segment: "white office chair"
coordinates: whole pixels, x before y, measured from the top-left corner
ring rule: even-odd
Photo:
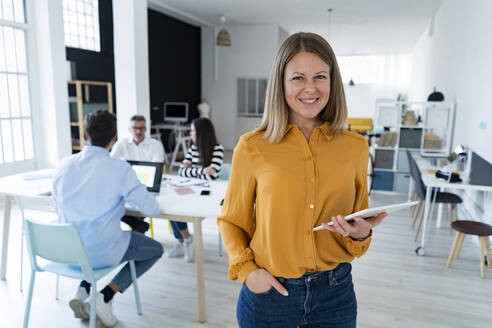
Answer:
[[[47,196],[15,196],[14,200],[18,207],[21,214],[22,223],[21,236],[20,261],[20,292],[23,292],[23,265],[24,247],[25,225],[25,220],[32,217],[33,211],[38,213],[40,212],[51,213],[53,214],[53,218],[50,217],[50,221],[57,221],[56,210],[52,198]],[[56,293],[56,297],[58,300],[58,277],[57,275]]]

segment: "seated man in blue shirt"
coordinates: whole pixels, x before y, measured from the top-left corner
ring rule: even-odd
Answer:
[[[157,216],[160,211],[157,201],[139,181],[130,165],[126,162],[109,156],[109,151],[116,139],[116,119],[114,115],[106,111],[99,110],[86,116],[85,121],[86,129],[85,133],[89,143],[82,151],[63,160],[54,178],[53,197],[61,222],[72,223],[78,227],[90,261],[94,268],[113,266],[129,260],[135,260],[137,277],[146,272],[163,254],[162,244],[140,233],[120,230],[120,220],[125,212],[125,204],[134,207],[147,216]],[[116,292],[124,292],[132,283],[129,266],[127,263],[108,285],[102,289],[97,299],[96,314],[103,324],[110,327],[116,325],[117,320],[112,311],[112,298]],[[90,293],[90,283],[82,281],[74,298],[69,303],[77,318],[88,319],[90,311],[89,303],[85,303]]]

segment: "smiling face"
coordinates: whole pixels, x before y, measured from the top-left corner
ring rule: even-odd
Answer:
[[[318,115],[327,104],[330,96],[330,66],[325,62],[316,54],[309,52],[298,52],[287,64],[285,68],[284,79],[284,93],[285,99],[289,107],[289,122],[295,124],[308,121],[317,122],[319,121]]]

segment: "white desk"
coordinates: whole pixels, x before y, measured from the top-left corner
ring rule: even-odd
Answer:
[[[426,187],[426,195],[423,222],[423,227],[420,244],[416,251],[418,255],[424,255],[425,251],[425,244],[428,227],[431,205],[433,200],[431,200],[432,188],[449,189],[475,190],[477,191],[492,192],[492,186],[477,185],[468,183],[465,178],[463,182],[453,183],[446,182],[445,180],[436,178],[434,173],[430,173],[426,170],[432,169],[434,170],[439,168],[430,164],[428,159],[416,155],[414,158],[421,172],[423,181]]]
[[[177,221],[193,223],[194,227],[196,259],[198,308],[198,317],[200,322],[205,322],[206,318],[205,289],[204,278],[202,220],[208,217],[215,217],[219,216],[221,211],[220,202],[224,197],[227,186],[227,181],[221,180],[209,182],[211,194],[207,196],[200,196],[199,191],[205,187],[191,187],[195,192],[192,194],[182,195],[178,195],[172,186],[167,186],[164,179],[160,194],[156,198],[160,206],[161,214],[156,218],[169,219]],[[39,170],[11,176],[0,178],[0,194],[3,194],[5,199],[4,211],[2,245],[2,250],[0,266],[0,280],[6,280],[8,247],[9,230],[12,202],[15,196],[38,196],[52,189],[52,179],[48,178],[36,180],[24,181],[24,175],[43,174],[53,172],[53,170]],[[143,216],[136,211],[128,210],[126,214]]]
[[[191,143],[191,138],[188,134],[191,129],[190,125],[168,124],[155,124],[150,127],[157,130],[171,130],[174,132],[176,141],[169,167],[170,169],[175,166],[179,167],[181,163],[176,161],[177,155],[181,149],[183,151],[183,155],[187,155],[186,154],[188,147],[188,143]]]

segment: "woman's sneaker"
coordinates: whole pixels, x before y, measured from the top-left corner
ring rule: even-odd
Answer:
[[[183,244],[185,243],[180,243],[178,240],[176,243],[166,254],[167,257],[181,257],[185,255],[185,247]]]

